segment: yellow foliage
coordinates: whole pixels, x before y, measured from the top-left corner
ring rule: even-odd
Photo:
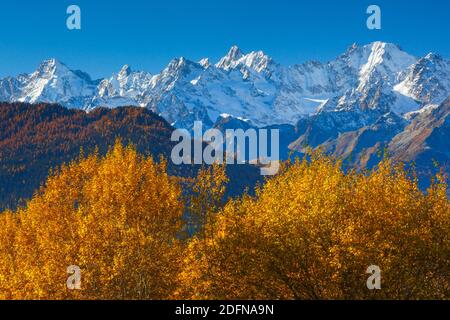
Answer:
[[[189,209],[189,214],[190,226],[199,236],[206,237],[206,231],[205,226],[210,225],[214,225],[214,221],[216,214],[223,206],[226,186],[225,186],[228,181],[225,170],[225,166],[215,163],[212,166],[199,170],[198,174],[191,187],[191,193]]]
[[[118,141],[104,159],[95,154],[62,167],[60,171],[49,178],[44,188],[37,193],[24,209],[20,209],[15,213],[7,212],[0,216],[0,298],[7,299],[157,299],[168,298],[176,285],[174,279],[178,269],[181,247],[177,240],[177,234],[181,229],[183,206],[180,200],[180,189],[166,173],[165,163],[157,164],[150,158],[146,159],[141,156],[131,147],[124,148]],[[81,290],[69,290],[66,285],[67,269],[71,264],[81,267]]]
[[[298,161],[285,167],[278,176],[268,181],[255,197],[245,196],[241,199],[229,202],[216,218],[214,224],[206,227],[214,230],[210,238],[204,239],[197,237],[190,242],[184,264],[184,271],[180,273],[180,288],[176,297],[192,299],[412,299],[429,298],[449,299],[450,242],[450,208],[443,179],[431,187],[427,194],[423,194],[401,166],[393,166],[387,159],[373,172],[366,174],[352,172],[344,173],[340,163],[316,153],[310,162]],[[369,290],[365,284],[369,276],[366,271],[371,264],[381,268],[381,290]]]
[[[215,165],[200,171],[191,188],[188,204],[184,205],[179,184],[167,175],[166,165],[163,159],[158,163],[117,142],[104,158],[95,154],[80,158],[52,174],[46,184],[24,208],[0,214],[0,299],[7,299],[309,299],[450,299],[449,271],[450,267],[450,206],[444,177],[440,174],[426,193],[421,192],[402,166],[394,166],[387,158],[372,172],[343,171],[341,163],[316,152],[310,159],[285,164],[278,175],[267,180],[254,196],[248,195],[223,203],[227,179],[224,166]],[[71,264],[81,267],[81,290],[69,290],[66,285],[67,269]],[[366,269],[373,264],[381,268],[381,290],[368,290]],[[195,235],[186,240],[182,233],[185,229],[184,216],[190,218]]]

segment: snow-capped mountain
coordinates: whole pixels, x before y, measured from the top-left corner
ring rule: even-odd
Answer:
[[[381,42],[375,42],[364,46],[352,45],[347,51],[334,60],[325,63],[313,61],[291,66],[282,66],[262,51],[256,51],[246,54],[236,46],[232,47],[226,55],[214,64],[206,58],[196,62],[183,58],[174,59],[158,74],[153,75],[144,71],[134,71],[127,65],[109,78],[94,81],[86,73],[72,70],[62,63],[54,59],[44,61],[34,73],[0,79],[0,99],[7,101],[40,102],[57,102],[67,107],[89,110],[99,106],[115,107],[123,105],[134,105],[148,108],[161,115],[176,127],[191,127],[194,120],[201,120],[208,126],[212,126],[222,113],[245,119],[253,126],[264,126],[286,124],[296,125],[300,121],[316,121],[319,127],[333,126],[332,130],[337,134],[375,123],[380,116],[389,112],[402,116],[417,111],[428,103],[440,104],[450,93],[450,62],[435,54],[429,54],[422,58],[417,58],[405,52],[397,45]]]
[[[293,152],[303,153],[306,147],[321,148],[353,165],[368,169],[377,163],[385,149],[397,160],[416,162],[423,177],[432,171],[432,160],[436,159],[449,169],[448,123],[450,91],[450,62],[434,52],[420,58],[407,54],[397,45],[381,42],[375,42],[364,46],[353,45],[334,60],[327,62],[311,61],[291,66],[283,66],[261,51],[245,53],[236,46],[231,47],[227,54],[216,63],[204,58],[197,62],[182,57],[174,59],[158,74],[133,70],[127,65],[106,79],[92,80],[87,73],[73,70],[55,59],[45,60],[34,73],[0,79],[0,101],[43,102],[58,103],[69,108],[76,108],[90,111],[100,106],[112,108],[128,105],[147,108],[163,117],[174,127],[191,129],[195,120],[201,120],[204,128],[276,128],[280,130],[280,156],[285,159]]]
[[[393,89],[406,96],[408,96],[416,100],[428,103],[438,103],[444,100],[449,95],[450,89],[450,61],[446,61],[439,55],[432,53],[430,53],[412,65],[405,71],[404,80],[396,85]]]
[[[116,74],[113,74],[110,78],[102,80],[98,86],[97,90],[87,106],[88,108],[92,108],[94,106],[104,106],[115,107],[127,105],[136,105],[142,98],[142,94],[150,87],[152,78],[151,74],[142,71],[140,72],[136,72],[132,71],[130,66],[126,65]]]
[[[81,71],[75,71],[70,69],[64,64],[54,59],[50,59],[42,62],[36,71],[28,75],[21,75],[15,79],[11,78],[7,78],[0,81],[0,88],[2,88],[2,97],[10,101],[31,102],[29,103],[42,102],[56,102],[69,107],[78,108],[84,108],[94,95],[97,90],[98,81],[93,81],[88,74]]]
[[[450,86],[449,62],[434,53],[418,59],[406,53],[394,44],[376,42],[363,46],[353,45],[343,54],[334,60],[326,63],[314,61],[292,66],[282,66],[260,50],[246,54],[236,46],[232,47],[226,55],[213,65],[207,58],[196,63],[184,58],[173,59],[166,68],[156,75],[141,71],[133,71],[127,64],[117,73],[100,81],[93,81],[87,74],[69,69],[66,65],[53,59],[45,61],[31,74],[0,80],[0,98],[7,101],[44,102],[56,102],[69,107],[90,110],[98,106],[116,107],[122,105],[135,105],[149,108],[163,116],[177,127],[190,126],[195,119],[212,125],[222,113],[247,119],[255,126],[265,126],[275,124],[294,124],[304,116],[326,112],[359,112],[370,109],[384,113],[392,111],[399,115],[420,109],[423,103],[439,103],[445,98]]]

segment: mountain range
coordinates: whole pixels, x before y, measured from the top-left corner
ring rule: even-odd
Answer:
[[[284,132],[282,144],[289,150],[302,153],[306,147],[320,147],[360,167],[372,167],[380,158],[380,150],[387,150],[395,158],[403,161],[416,162],[427,167],[435,159],[445,166],[450,163],[449,146],[446,138],[450,132],[448,124],[450,81],[450,61],[435,53],[419,57],[408,54],[397,45],[378,41],[363,46],[353,45],[334,60],[327,62],[311,61],[291,66],[283,66],[261,51],[246,53],[234,45],[226,55],[214,64],[207,58],[194,62],[183,57],[174,59],[158,74],[132,70],[128,64],[108,78],[94,80],[85,72],[74,70],[54,59],[44,60],[35,72],[0,79],[0,101],[35,103],[39,102],[56,103],[66,107],[91,111],[98,107],[138,106],[147,108],[159,115],[175,128],[192,128],[194,121],[202,120],[204,127],[220,127],[225,124],[240,127],[278,127]]]

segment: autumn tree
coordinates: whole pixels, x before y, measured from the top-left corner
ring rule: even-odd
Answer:
[[[125,147],[118,141],[104,158],[95,154],[78,159],[54,173],[42,188],[25,207],[14,212],[6,212],[0,216],[0,298],[13,299],[162,299],[170,296],[176,286],[175,280],[179,264],[181,245],[177,239],[182,226],[183,205],[180,199],[180,187],[167,175],[165,162],[156,163],[151,157],[146,158],[138,154],[133,147]],[[81,290],[70,290],[66,287],[67,269],[71,264],[81,267]]]
[[[450,287],[448,273],[450,269],[450,208],[444,174],[437,175],[426,194],[419,189],[412,173],[386,159],[372,172],[343,171],[341,162],[315,152],[309,159],[285,164],[278,175],[267,180],[252,196],[247,194],[224,203],[225,185],[228,180],[223,166],[216,165],[203,168],[184,195],[190,200],[183,204],[180,184],[167,174],[165,161],[161,159],[158,163],[117,142],[104,157],[95,154],[80,157],[52,173],[46,183],[23,208],[0,214],[0,299],[163,299],[167,298],[210,299],[448,299]],[[66,287],[67,269],[71,264],[81,267],[81,290],[70,290]],[[366,286],[368,266],[377,265],[381,271],[381,290],[371,290]],[[191,237],[184,237],[185,222],[190,222],[193,233]]]
[[[193,299],[404,299],[432,298],[449,299],[450,242],[450,207],[446,193],[447,187],[441,175],[425,195],[418,189],[417,183],[403,167],[386,160],[370,173],[344,172],[340,162],[317,153],[309,160],[297,161],[286,166],[278,176],[268,180],[264,186],[258,190],[255,197],[245,195],[240,199],[230,201],[206,229],[213,230],[209,238],[195,237],[190,244],[184,262],[184,271],[180,273],[180,287],[175,297]],[[365,271],[374,264],[381,269],[381,290],[369,290],[366,284],[369,275]]]
[[[207,225],[214,225],[214,220],[218,211],[222,209],[226,199],[225,200],[226,183],[229,181],[226,175],[225,165],[220,165],[216,163],[213,165],[201,168],[198,173],[196,178],[192,180],[189,189],[189,219],[192,230],[199,236],[206,238]]]

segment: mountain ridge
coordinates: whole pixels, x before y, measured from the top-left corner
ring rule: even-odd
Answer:
[[[379,153],[386,149],[399,161],[419,161],[424,172],[431,168],[434,156],[445,165],[450,162],[447,143],[441,136],[447,132],[448,114],[432,110],[445,110],[450,94],[450,62],[437,53],[429,53],[422,58],[408,54],[395,44],[378,41],[362,46],[354,44],[335,59],[326,62],[312,61],[284,67],[262,51],[243,52],[238,46],[232,46],[225,56],[214,63],[206,57],[197,62],[181,57],[172,59],[162,71],[156,74],[134,70],[126,64],[119,71],[104,79],[94,80],[86,73],[73,69],[54,59],[44,60],[34,73],[0,79],[0,99],[8,102],[57,103],[69,108],[80,109],[90,112],[99,107],[113,108],[130,105],[146,108],[165,119],[172,127],[191,129],[195,121],[202,121],[204,129],[216,127],[282,128],[281,153],[285,159],[291,151],[303,154],[305,147],[321,148],[361,168],[370,168],[380,160]]]
[[[223,113],[247,119],[256,127],[278,124],[294,124],[303,117],[323,112],[364,109],[381,109],[402,114],[418,110],[428,103],[440,103],[445,99],[450,89],[450,63],[437,54],[431,53],[421,58],[415,57],[403,51],[398,45],[378,41],[362,46],[353,45],[335,59],[327,62],[310,61],[290,66],[282,66],[262,51],[253,51],[246,54],[238,46],[232,46],[226,55],[213,64],[206,59],[196,62],[182,57],[173,59],[160,73],[154,74],[144,71],[134,71],[126,64],[119,71],[104,79],[94,80],[86,73],[72,69],[55,59],[44,60],[34,73],[0,79],[0,100],[7,102],[35,102],[58,103],[64,106],[88,111],[100,106],[109,107],[132,105],[149,108],[177,127],[191,127],[194,120],[200,120],[211,126]]]
[[[125,144],[132,143],[138,152],[146,156],[150,155],[158,162],[161,156],[167,159],[167,168],[169,174],[182,180],[196,175],[201,166],[188,164],[176,165],[170,161],[171,152],[176,143],[170,140],[174,128],[165,120],[148,109],[129,106],[114,108],[97,108],[89,113],[82,110],[69,109],[56,104],[32,104],[17,102],[15,103],[0,103],[0,211],[6,208],[15,208],[24,204],[39,188],[46,179],[50,170],[58,170],[62,164],[69,164],[80,156],[80,149],[84,155],[95,153],[105,155],[118,138]],[[240,195],[247,188],[252,189],[255,184],[261,180],[259,167],[250,165],[229,166],[225,169],[229,178],[227,196]]]

